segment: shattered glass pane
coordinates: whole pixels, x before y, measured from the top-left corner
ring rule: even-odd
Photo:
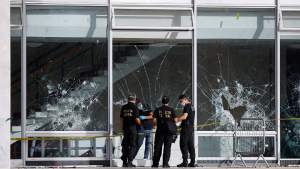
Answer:
[[[211,9],[207,8],[203,9],[199,8],[197,13],[198,47],[197,58],[198,94],[198,117],[197,121],[199,125],[221,122],[221,123],[198,128],[198,130],[209,131],[233,131],[234,122],[233,119],[242,118],[262,118],[266,120],[267,131],[274,131],[275,121],[267,120],[275,117],[275,70],[274,72],[275,64],[275,14],[274,9]]]
[[[11,127],[11,138],[20,138],[21,136],[21,86],[17,86],[13,85],[13,84],[21,79],[21,31],[11,31],[11,117],[10,121]],[[14,141],[10,141],[11,159],[21,159],[21,141],[20,141],[12,140]]]
[[[113,110],[113,130],[114,134],[120,134],[124,132],[120,121],[120,111],[122,106],[127,103],[127,98],[129,93],[135,93],[142,103],[145,103],[149,105],[152,111],[161,106],[161,100],[164,95],[169,96],[171,101],[169,106],[175,109],[177,116],[181,116],[183,112],[182,107],[179,103],[178,98],[181,94],[186,94],[192,101],[192,47],[191,32],[188,32],[186,36],[178,32],[143,32],[143,35],[139,36],[139,33],[134,32],[138,37],[134,39],[127,33],[128,38],[114,38],[113,51],[113,103],[114,101]],[[114,158],[120,158],[122,137],[115,137],[113,143],[116,148],[114,151]],[[172,144],[172,150],[178,149],[180,153],[179,144]],[[113,36],[118,36],[116,32]],[[143,151],[143,147],[138,151]],[[149,37],[147,38],[140,38],[142,37]]]
[[[106,138],[92,138],[90,139],[82,139],[70,140],[72,139],[65,140],[61,139],[53,140],[33,140],[28,142],[28,157],[31,158],[41,158],[62,157],[106,157]]]
[[[108,119],[107,112],[107,39],[106,35],[107,21],[107,7],[70,7],[48,6],[27,6],[27,26],[27,131],[107,131],[107,123]]]
[[[300,36],[281,36],[280,45],[280,85],[280,104],[281,108],[280,117],[281,119],[290,118],[300,118],[300,113],[299,115],[300,107],[300,71],[299,65],[300,61]],[[300,124],[299,120],[281,120],[281,131],[280,135],[281,141],[281,158],[300,158]]]

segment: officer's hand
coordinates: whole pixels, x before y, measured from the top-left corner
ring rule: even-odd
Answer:
[[[140,133],[145,133],[144,128],[145,127],[141,126]]]
[[[139,116],[141,120],[145,120],[147,118],[144,116]]]

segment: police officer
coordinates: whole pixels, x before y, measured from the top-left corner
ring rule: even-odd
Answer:
[[[195,110],[188,100],[186,95],[181,95],[179,98],[180,104],[186,107],[184,107],[183,116],[179,117],[177,121],[182,121],[181,124],[182,130],[181,128],[180,139],[180,147],[182,154],[183,162],[180,164],[176,166],[179,167],[196,167],[195,161],[195,157],[194,138],[194,126]],[[188,160],[188,151],[190,154],[191,161],[188,165],[187,158]]]
[[[120,116],[120,120],[123,127],[124,137],[122,143],[122,154],[121,158],[123,162],[123,167],[136,167],[136,166],[132,164],[132,162],[134,158],[136,148],[137,138],[137,127],[140,126],[141,130],[142,133],[144,129],[140,120],[139,116],[139,112],[138,108],[135,104],[136,100],[136,95],[131,93],[128,97],[128,104],[124,105],[121,110]]]
[[[162,102],[163,106],[155,110],[152,121],[154,127],[157,120],[157,128],[155,136],[154,154],[152,167],[157,168],[158,166],[162,151],[162,145],[164,144],[163,165],[164,168],[170,168],[169,164],[168,163],[170,158],[172,139],[173,135],[165,132],[164,127],[164,122],[167,121],[177,123],[177,118],[174,109],[168,107],[170,101],[169,97],[165,96],[162,98]]]

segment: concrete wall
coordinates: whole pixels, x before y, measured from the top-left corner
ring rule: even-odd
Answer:
[[[1,160],[0,165],[0,169],[6,169],[10,168],[10,122],[5,122],[10,116],[10,0],[1,0],[0,3],[0,111],[0,129],[1,127],[0,134],[0,158]]]

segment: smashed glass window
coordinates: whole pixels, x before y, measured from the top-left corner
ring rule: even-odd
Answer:
[[[262,118],[266,120],[266,131],[274,131],[275,122],[267,119],[275,118],[275,39],[275,14],[274,9],[221,9],[199,8],[197,15],[197,62],[197,84],[198,118],[197,120],[198,124],[208,124],[218,122],[222,122],[216,124],[198,128],[198,130],[209,131],[234,131],[234,119],[243,118]]]
[[[107,39],[106,35],[107,23],[107,7],[71,7],[49,6],[27,6],[27,26],[27,89],[27,131],[107,131],[107,124],[108,120],[107,109],[107,64]]]

